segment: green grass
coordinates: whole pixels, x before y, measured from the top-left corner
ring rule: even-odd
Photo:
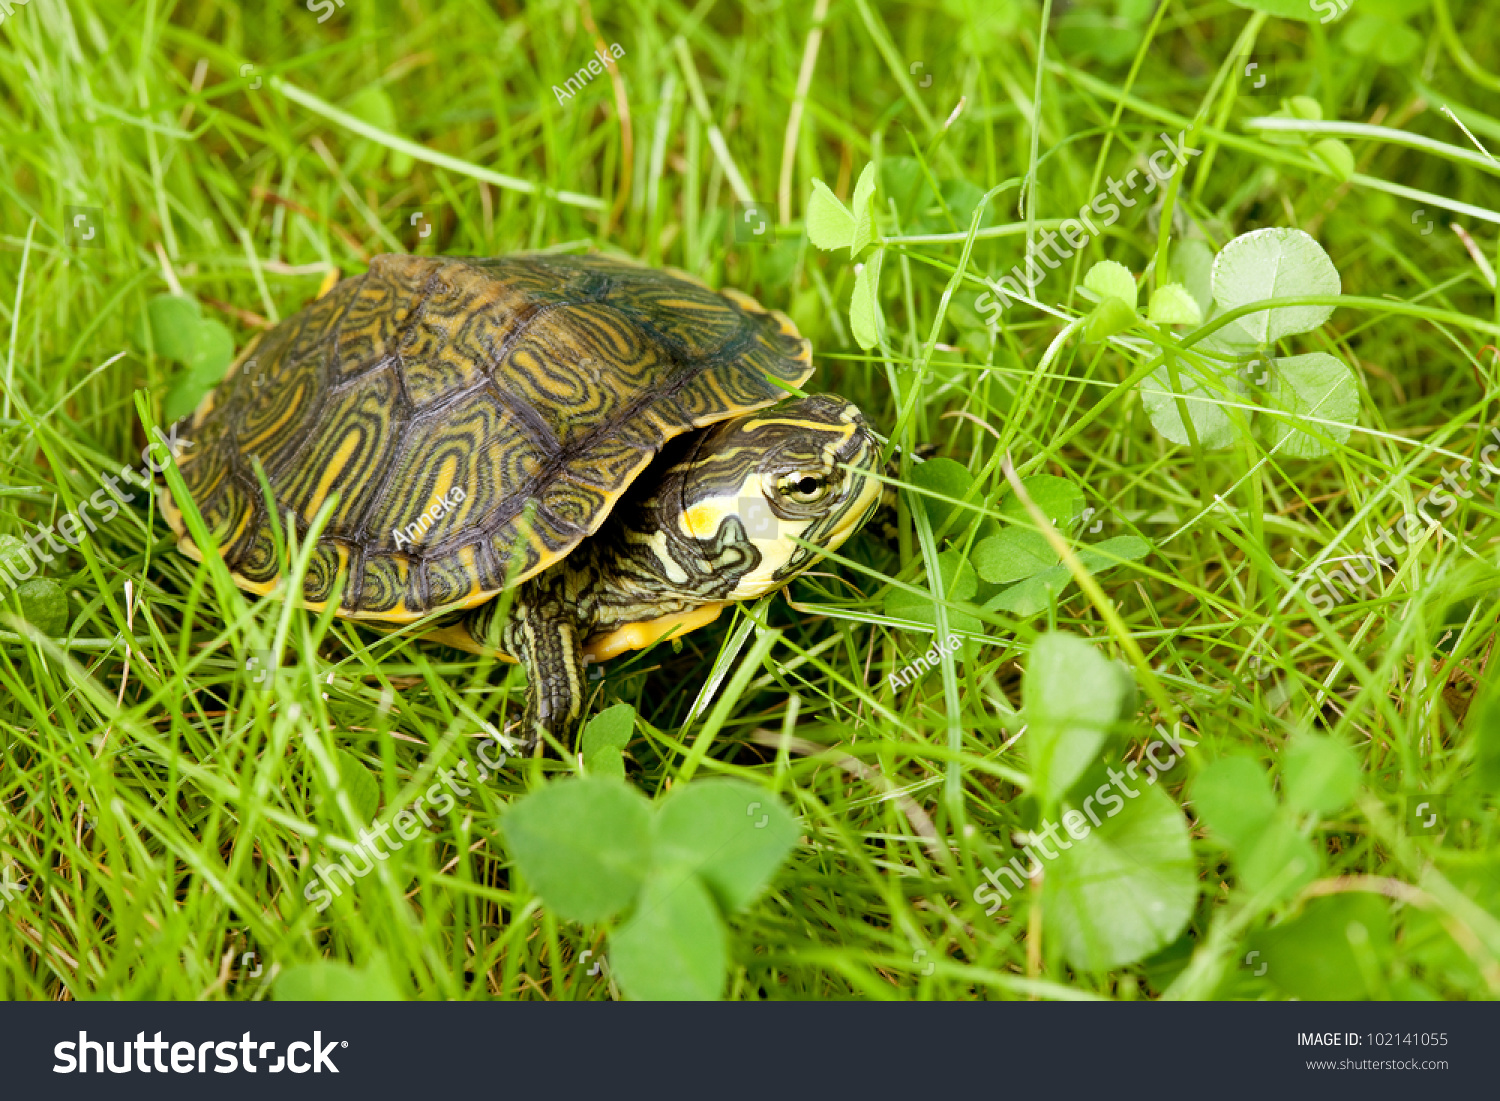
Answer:
[[[1041,7],[998,0],[834,0],[811,79],[798,96],[814,5],[660,0],[593,7],[601,41],[625,48],[618,67],[560,103],[555,92],[596,48],[577,4],[351,0],[322,24],[305,6],[32,0],[0,24],[0,533],[25,538],[54,523],[140,452],[181,369],[132,336],[150,298],[180,288],[243,341],[306,304],[331,266],[350,276],[398,241],[401,206],[448,203],[440,246],[456,256],[597,245],[740,288],[792,314],[818,350],[811,390],[850,397],[898,447],[903,494],[896,537],[869,530],[791,589],[683,640],[607,665],[593,708],[625,700],[639,712],[628,779],[653,798],[689,776],[732,775],[771,789],[800,817],[804,838],[763,899],[732,923],[730,998],[1285,997],[1239,963],[1253,944],[1331,895],[1368,894],[1390,922],[1389,943],[1354,952],[1363,993],[1379,997],[1487,998],[1500,989],[1500,886],[1491,727],[1471,715],[1499,619],[1494,491],[1475,490],[1431,537],[1327,614],[1291,589],[1307,565],[1352,553],[1482,445],[1497,417],[1499,171],[1475,143],[1500,154],[1497,22],[1480,0],[1408,3],[1403,25],[1357,26],[1398,6],[1362,0],[1332,26],[1263,17],[1226,3],[1168,3],[1155,21],[1124,2],[1119,25],[1094,34],[1073,14],[1038,44]],[[50,637],[8,612],[0,631],[0,879],[24,883],[0,911],[0,996],[27,999],[268,997],[277,973],[318,958],[381,966],[407,997],[609,998],[610,981],[576,962],[606,931],[559,922],[514,873],[496,824],[514,798],[576,766],[553,759],[507,768],[321,915],[303,900],[312,864],[348,847],[372,805],[404,806],[518,710],[524,685],[516,669],[372,633],[233,590],[220,566],[191,563],[142,496],[43,572],[68,595],[66,626]],[[1106,971],[1070,967],[1053,907],[1038,886],[992,917],[971,896],[1039,813],[1019,682],[1035,639],[1052,628],[1083,636],[1134,669],[1140,705],[1115,744],[1140,747],[1154,727],[1178,722],[1194,746],[1163,786],[1191,823],[1199,892],[1187,930],[1170,946]],[[1358,378],[1358,425],[1321,458],[1288,458],[1238,421],[1227,448],[1171,444],[1153,428],[1135,382],[1158,349],[1145,329],[1103,344],[1054,338],[1091,307],[1078,288],[1094,260],[1159,270],[1190,236],[1212,245],[1266,225],[1304,228],[1329,252],[1352,301],[1281,351],[1335,354]],[[901,592],[928,593],[939,554],[964,557],[1010,498],[1005,461],[1075,482],[1104,527],[1081,542],[1134,534],[1153,550],[1026,618],[981,608],[999,586],[936,605],[939,635],[958,628],[969,642],[909,689],[888,681],[932,641],[891,614]],[[1234,752],[1275,767],[1297,732],[1326,733],[1358,754],[1360,789],[1353,803],[1294,823],[1324,856],[1318,880],[1289,897],[1252,896],[1194,806],[1191,776]],[[866,355],[849,336],[853,265],[809,245],[799,222],[816,176],[847,201],[864,163],[913,157],[953,204],[906,210],[882,187],[884,343]],[[1067,217],[1182,129],[1204,154],[1060,268],[991,335],[975,314],[976,294],[1020,260],[1027,235]],[[1250,126],[1237,55],[1275,56],[1281,95],[1313,97],[1356,159],[1344,181],[1307,148]],[[926,448],[973,475],[967,508],[935,530],[912,485]],[[769,202],[782,224],[773,245],[733,241],[736,199]],[[1447,829],[1427,836],[1403,828],[1406,793],[1444,795]],[[101,249],[69,243],[66,206],[100,208]],[[266,649],[281,655],[269,690],[252,685],[245,662]],[[985,231],[966,242],[972,198],[995,187]],[[1251,400],[1218,384],[1199,400],[1231,410]],[[1391,140],[1386,127],[1432,139],[1426,148]]]

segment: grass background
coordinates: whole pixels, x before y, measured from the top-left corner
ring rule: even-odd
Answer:
[[[970,894],[1028,820],[1019,676],[1037,632],[1056,625],[1124,656],[1131,638],[1197,744],[1167,789],[1194,816],[1185,780],[1208,760],[1238,750],[1272,763],[1293,731],[1323,729],[1356,748],[1363,768],[1357,804],[1304,830],[1327,855],[1322,891],[1359,887],[1388,897],[1395,945],[1367,984],[1374,996],[1489,997],[1497,988],[1500,887],[1481,729],[1464,719],[1483,679],[1496,625],[1494,497],[1477,492],[1446,525],[1462,539],[1429,541],[1324,619],[1282,601],[1292,578],[1339,538],[1353,550],[1480,445],[1495,419],[1497,173],[1479,164],[1362,132],[1348,137],[1359,174],[1342,182],[1303,146],[1276,144],[1243,122],[1276,106],[1245,99],[1239,54],[1273,60],[1281,94],[1313,96],[1327,118],[1403,129],[1473,152],[1444,103],[1492,150],[1500,149],[1495,15],[1482,3],[1363,0],[1332,26],[1269,18],[1223,2],[1052,6],[1045,40],[1040,6],[1018,0],[630,3],[349,0],[322,22],[305,5],[31,0],[0,24],[0,362],[0,532],[23,538],[52,523],[140,451],[182,366],[143,349],[132,334],[150,297],[179,287],[243,341],[308,302],[331,267],[356,275],[374,254],[398,249],[402,206],[448,203],[438,247],[455,255],[595,245],[681,268],[791,311],[818,351],[813,389],[851,397],[903,448],[903,480],[924,445],[974,472],[976,505],[993,512],[1007,492],[1000,459],[1076,481],[1110,534],[1139,534],[1154,553],[1101,579],[1118,623],[1078,591],[1025,620],[949,603],[977,627],[949,669],[895,692],[888,682],[931,638],[889,624],[887,594],[927,586],[938,545],[903,502],[897,538],[858,536],[837,561],[733,621],[607,666],[594,707],[622,699],[640,711],[629,776],[650,795],[678,781],[695,743],[709,747],[699,771],[764,782],[802,817],[806,841],[733,933],[729,997],[1284,997],[1237,966],[1249,935],[1297,912],[1304,899],[1254,908],[1235,896],[1221,845],[1194,829],[1202,892],[1184,937],[1151,959],[1103,973],[1068,968],[1036,892],[989,918]],[[610,982],[577,962],[602,933],[556,922],[511,871],[495,825],[510,800],[570,762],[510,768],[321,916],[302,900],[309,867],[368,820],[367,805],[404,805],[520,706],[520,673],[245,597],[180,555],[143,497],[45,573],[68,594],[67,625],[51,638],[11,614],[0,631],[0,877],[21,884],[0,914],[0,995],[9,998],[261,998],[286,966],[326,958],[381,969],[401,994],[430,998],[607,998]],[[1358,305],[1297,346],[1333,352],[1357,371],[1360,425],[1325,459],[1284,460],[1251,435],[1213,454],[1162,440],[1126,379],[1145,360],[1129,347],[1068,342],[1043,371],[1036,365],[1065,322],[1089,307],[1076,288],[1092,260],[1117,259],[1139,275],[1157,254],[1161,224],[1214,243],[1261,226],[1299,226],[1321,240]],[[967,223],[950,210],[905,211],[883,190],[885,347],[865,356],[849,337],[850,263],[809,247],[799,223],[814,176],[846,198],[866,161],[913,157],[957,198],[1003,187],[949,302]],[[989,335],[973,316],[979,281],[1020,261],[1030,220],[1064,218],[1183,128],[1201,149],[1171,199],[1139,203]],[[1453,825],[1437,838],[1401,832],[1402,795],[1412,791],[1446,795]],[[554,91],[604,43],[623,46],[619,67],[562,102]],[[765,202],[780,225],[774,244],[733,240],[740,199]],[[67,206],[97,207],[103,248],[69,244]],[[251,684],[244,663],[266,649],[281,655],[269,690]],[[1134,721],[1141,734],[1164,718],[1148,693]],[[693,708],[713,673],[722,675],[717,707]],[[1407,188],[1490,212],[1457,215]],[[785,730],[797,751],[764,748]],[[334,110],[376,128],[363,137]]]

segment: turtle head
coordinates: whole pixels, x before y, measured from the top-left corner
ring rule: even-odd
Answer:
[[[681,532],[719,552],[736,543],[750,569],[740,577],[728,600],[750,600],[776,589],[813,563],[821,551],[836,549],[865,521],[881,498],[881,483],[869,475],[878,465],[879,445],[856,406],[831,394],[788,400],[764,410],[727,421],[708,429],[693,450],[682,480]]]

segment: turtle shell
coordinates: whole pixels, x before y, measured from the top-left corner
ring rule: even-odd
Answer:
[[[786,392],[769,380],[796,385],[811,374],[811,348],[788,318],[735,291],[716,292],[691,277],[601,256],[519,254],[496,259],[377,255],[366,274],[350,279],[252,343],[182,429],[178,461],[182,477],[238,586],[260,594],[276,587],[280,572],[256,464],[263,469],[283,525],[289,515],[301,537],[321,510],[329,509],[302,586],[302,603],[321,610],[343,577],[339,615],[402,624],[440,608],[471,607],[549,567],[600,527],[614,504],[671,437],[777,402]],[[163,490],[160,505],[185,554],[201,559],[175,501]]]

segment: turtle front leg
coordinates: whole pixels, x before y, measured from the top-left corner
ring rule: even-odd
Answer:
[[[499,613],[506,602],[502,597],[473,607],[453,623],[425,634],[426,639],[477,654],[515,659],[526,670],[528,681],[527,703],[519,738],[523,752],[529,755],[547,734],[565,747],[570,747],[583,712],[585,688],[582,643],[587,632],[566,596],[568,587],[560,578],[544,575],[519,585],[510,601],[507,617],[502,621]]]
[[[530,754],[547,735],[570,748],[583,711],[585,687],[581,627],[554,585],[540,578],[522,584],[516,591],[504,624],[494,623],[500,601],[475,607],[458,627],[478,645],[469,648],[483,651],[499,649],[523,665],[528,677],[528,693],[520,740],[524,753]]]
[[[582,645],[577,624],[572,618],[545,607],[525,606],[518,600],[504,629],[504,646],[526,669],[528,680],[527,702],[522,728],[522,750],[529,754],[547,734],[565,748],[570,748],[583,711],[585,686]]]

